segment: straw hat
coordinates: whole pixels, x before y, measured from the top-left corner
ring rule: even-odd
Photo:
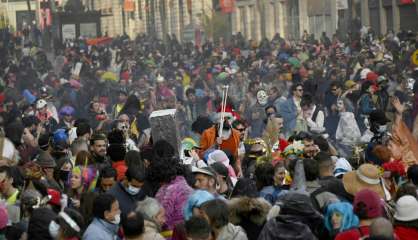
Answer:
[[[358,192],[364,189],[369,189],[374,191],[379,194],[380,197],[385,198],[384,190],[381,184],[380,175],[379,171],[377,167],[371,164],[362,164],[356,171],[352,171],[347,173],[343,175],[343,184],[346,191],[353,196]]]

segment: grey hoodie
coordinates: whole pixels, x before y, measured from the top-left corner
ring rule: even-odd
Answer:
[[[220,232],[216,240],[248,240],[247,236],[245,232],[240,226],[236,226],[231,223],[228,223],[228,225],[224,226]]]

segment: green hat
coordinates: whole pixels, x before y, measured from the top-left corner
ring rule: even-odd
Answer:
[[[181,142],[183,150],[192,150],[194,148],[199,148],[199,144],[198,146],[197,143],[191,138],[185,138],[184,140],[183,138],[182,144]]]

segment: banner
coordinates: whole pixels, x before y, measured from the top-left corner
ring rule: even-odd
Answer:
[[[135,5],[134,0],[125,0],[124,3],[124,11],[127,12],[134,12],[135,10]]]
[[[223,13],[232,13],[234,11],[235,5],[235,0],[220,0],[220,4],[221,10]]]
[[[414,0],[399,0],[400,4],[403,5],[412,4],[416,1]]]
[[[336,5],[337,3],[337,10],[343,10],[348,9],[348,0],[337,0]]]
[[[62,27],[62,39],[65,40],[72,40],[76,39],[76,25],[74,24],[63,24]]]
[[[189,14],[193,13],[192,12],[192,0],[187,0],[187,9]]]

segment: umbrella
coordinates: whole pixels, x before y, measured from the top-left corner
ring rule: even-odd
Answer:
[[[113,39],[110,37],[99,37],[101,38],[97,38],[89,39],[86,41],[87,45],[102,45],[111,43]]]

